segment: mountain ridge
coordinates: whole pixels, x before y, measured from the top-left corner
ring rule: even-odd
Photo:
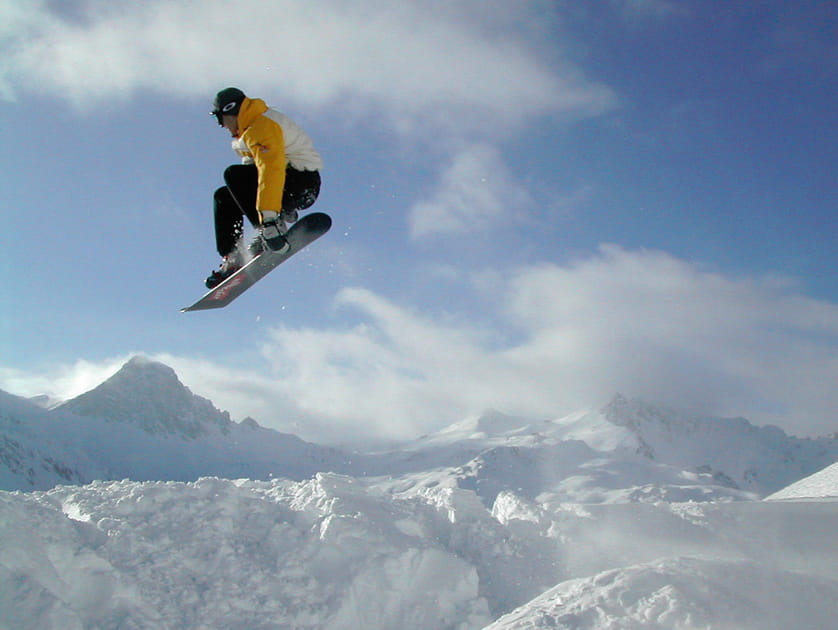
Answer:
[[[742,500],[770,494],[838,460],[838,440],[832,438],[802,439],[788,436],[776,427],[755,427],[743,418],[696,418],[618,394],[605,406],[546,421],[534,421],[490,410],[386,451],[360,452],[319,445],[262,426],[250,417],[238,423],[208,400],[192,393],[169,366],[143,357],[134,357],[101,385],[48,411],[12,394],[0,398],[0,489],[46,489],[60,483],[85,483],[95,479],[194,480],[202,476],[263,479],[279,476],[300,480],[319,472],[334,472],[364,478],[386,478],[392,492],[417,492],[434,485],[471,489],[489,506],[502,491],[524,489],[529,498],[577,502],[679,500]]]
[[[113,422],[132,422],[150,433],[163,433],[193,438],[210,433],[212,428],[228,432],[232,422],[229,413],[220,411],[208,400],[194,394],[181,382],[172,368],[141,356],[135,356],[111,377],[95,388],[53,409],[67,411],[79,416],[96,417]]]

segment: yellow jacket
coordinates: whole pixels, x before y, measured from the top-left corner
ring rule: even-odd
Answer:
[[[281,208],[287,162],[285,154],[285,143],[281,126],[263,115],[268,109],[263,100],[245,98],[241,105],[238,116],[239,136],[233,144],[234,150],[241,155],[245,163],[250,162],[254,163],[258,170],[258,181],[256,209],[262,211],[270,210],[279,212]]]
[[[274,211],[279,212],[282,208],[282,202],[287,166],[289,165],[298,170],[319,170],[322,166],[322,161],[305,132],[286,116],[277,110],[268,108],[263,100],[245,98],[241,104],[238,116],[239,136],[233,140],[233,149],[241,156],[244,163],[254,163],[258,171],[258,181],[256,209],[260,211]]]

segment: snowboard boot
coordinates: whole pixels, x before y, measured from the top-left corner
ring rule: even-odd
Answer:
[[[295,209],[283,209],[280,213],[280,219],[287,224],[291,223],[295,223],[298,219],[298,211]]]
[[[285,223],[280,217],[278,213],[269,211],[261,211],[262,223],[260,232],[262,238],[269,249],[278,253],[284,253],[290,249],[290,245],[285,237],[287,231],[287,227]]]
[[[205,286],[210,289],[217,286],[240,269],[243,265],[242,257],[238,249],[234,249],[231,253],[224,257],[218,269],[213,271],[209,277],[205,280]]]
[[[248,245],[247,250],[251,258],[255,258],[261,254],[266,250],[266,244],[261,234],[256,234]]]

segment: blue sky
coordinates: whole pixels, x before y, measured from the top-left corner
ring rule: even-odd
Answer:
[[[838,299],[836,229],[838,10],[829,2],[726,2],[650,0],[586,2],[235,2],[60,2],[18,2],[0,1],[0,118],[5,133],[0,274],[0,387],[20,395],[74,396],[100,382],[135,352],[172,364],[188,387],[232,413],[318,441],[413,437],[491,407],[539,420],[603,404],[617,391],[697,413],[738,415],[803,436],[838,431]],[[309,131],[326,162],[323,191],[315,208],[333,215],[333,230],[223,311],[182,314],[178,310],[202,294],[202,280],[215,265],[210,201],[225,166],[235,161],[226,133],[208,115],[213,94],[230,84],[281,109]]]

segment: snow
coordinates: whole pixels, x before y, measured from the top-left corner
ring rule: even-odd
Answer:
[[[606,571],[593,576],[564,582],[526,605],[491,624],[486,630],[537,630],[541,629],[606,630],[683,630],[708,628],[738,630],[824,630],[833,627],[838,609],[838,582],[770,568],[748,561],[729,561],[682,557]]]
[[[838,619],[838,439],[803,440],[738,419],[696,418],[618,396],[600,410],[587,410],[546,422],[488,412],[386,452],[358,453],[316,445],[261,427],[251,418],[239,423],[184,387],[168,367],[138,358],[90,393],[49,410],[0,391],[0,484],[9,491],[0,491],[0,629],[177,630],[347,629],[498,630],[524,629],[827,629]]]
[[[46,492],[0,494],[0,627],[21,629],[224,628],[236,629],[299,628],[347,629],[612,628],[821,628],[838,613],[838,547],[835,543],[838,501],[626,504],[548,507],[504,492],[490,511],[468,490],[439,488],[408,496],[393,495],[351,477],[320,473],[306,482],[203,479],[193,482],[98,482],[83,486],[60,486]]]
[[[791,500],[813,498],[827,498],[838,499],[838,462],[783,489],[766,497],[766,500]]]
[[[420,501],[395,502],[363,487],[350,478],[322,474],[308,482],[262,482],[203,479],[196,482],[109,482],[80,487],[59,487],[47,493],[4,495],[0,519],[3,540],[19,540],[25,547],[4,548],[0,559],[10,588],[3,589],[3,622],[9,627],[67,628],[44,620],[54,612],[85,627],[118,628],[396,628],[480,627],[490,621],[487,601],[480,594],[477,567],[458,555],[456,544],[436,541],[452,539],[452,522]],[[406,533],[397,523],[414,522],[414,533]],[[433,607],[428,605],[428,593],[435,594]]]

